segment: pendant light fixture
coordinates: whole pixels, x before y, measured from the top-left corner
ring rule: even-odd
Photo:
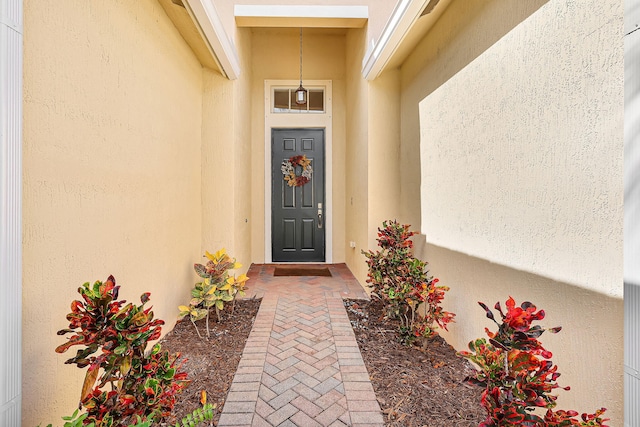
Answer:
[[[303,40],[303,31],[300,27],[300,84],[299,88],[295,91],[295,100],[296,104],[301,105],[305,105],[307,102],[307,90],[303,87],[302,82],[302,58],[303,50],[302,46]]]

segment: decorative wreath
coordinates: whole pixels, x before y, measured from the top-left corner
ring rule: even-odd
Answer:
[[[311,180],[313,171],[311,165],[311,160],[304,155],[297,155],[284,160],[282,163],[281,170],[285,180],[290,187],[296,187],[303,186]],[[300,175],[296,175],[296,167],[298,166],[302,167],[302,172]]]

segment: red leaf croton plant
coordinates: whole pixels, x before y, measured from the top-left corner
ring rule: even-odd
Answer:
[[[552,353],[544,348],[538,339],[545,330],[554,333],[561,331],[560,327],[545,329],[538,325],[532,326],[533,321],[542,320],[545,316],[544,310],[538,310],[534,304],[525,301],[517,307],[514,298],[510,297],[506,302],[506,314],[498,301],[494,307],[501,316],[501,324],[497,321],[492,311],[484,303],[478,302],[487,315],[498,327],[497,333],[484,328],[489,340],[481,338],[469,343],[470,352],[465,351],[458,353],[473,362],[480,370],[468,381],[486,388],[482,394],[481,402],[487,411],[487,418],[478,427],[500,427],[515,426],[538,427],[593,426],[609,427],[604,424],[608,420],[600,416],[607,410],[603,407],[592,414],[582,414],[579,419],[576,411],[555,410],[557,396],[548,394],[558,387],[568,391],[570,387],[561,387],[555,382],[560,375],[557,371],[557,366],[550,360]],[[547,409],[543,416],[533,412],[538,408]]]
[[[154,318],[152,309],[143,307],[150,299],[150,293],[143,293],[140,298],[142,305],[137,305],[117,300],[119,288],[112,275],[105,282],[85,283],[78,290],[83,300],[71,302],[71,311],[67,316],[70,328],[59,331],[58,335],[72,334],[68,341],[56,348],[56,352],[63,353],[73,346],[80,346],[75,356],[67,360],[66,364],[75,364],[80,368],[88,367],[80,398],[80,408],[84,407],[87,416],[82,419],[83,425],[93,425],[97,427],[126,426],[137,421],[157,421],[169,415],[175,403],[176,395],[185,387],[187,374],[179,371],[180,365],[176,362],[177,356],[171,356],[157,344],[147,353],[148,343],[159,338],[164,321]]]
[[[377,296],[384,302],[388,318],[400,320],[400,333],[404,341],[408,343],[437,335],[437,327],[447,330],[447,325],[454,321],[455,314],[444,310],[441,304],[449,288],[438,284],[439,280],[429,275],[427,263],[414,257],[411,253],[413,244],[411,237],[417,233],[409,230],[410,225],[402,225],[394,220],[383,221],[382,228],[378,228],[378,236],[377,241],[381,251],[361,251],[367,259],[368,271],[367,282],[372,289],[372,294]]]

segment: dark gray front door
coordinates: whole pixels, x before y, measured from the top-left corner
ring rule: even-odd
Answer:
[[[325,234],[324,169],[324,129],[272,129],[272,224],[272,261],[277,262],[325,262]],[[300,186],[288,186],[282,171],[283,162],[297,155],[304,155],[311,160],[312,175],[310,181]],[[295,173],[301,176],[302,168],[297,166]]]

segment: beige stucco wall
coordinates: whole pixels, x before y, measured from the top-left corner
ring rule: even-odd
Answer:
[[[236,45],[238,49],[242,73],[234,83],[234,110],[235,116],[234,120],[235,134],[234,143],[235,147],[234,160],[236,167],[234,178],[236,190],[234,204],[236,214],[234,220],[234,227],[236,231],[234,238],[234,255],[243,265],[247,270],[251,261],[251,223],[259,219],[252,217],[251,181],[253,172],[249,170],[252,160],[251,120],[252,102],[260,97],[254,97],[252,91],[252,71],[251,60],[252,56],[251,35],[251,29],[238,29],[236,37]],[[251,287],[250,282],[247,286]]]
[[[361,284],[365,285],[367,274],[365,259],[361,251],[376,247],[377,230],[384,220],[397,218],[400,211],[400,176],[402,168],[399,157],[400,151],[400,73],[397,69],[388,71],[372,82],[368,82],[362,78],[362,61],[366,44],[363,39],[367,36],[365,30],[351,30],[347,38],[347,118],[347,144],[346,231],[345,247],[347,252],[346,261],[349,267]],[[351,242],[355,242],[355,247],[351,247]]]
[[[484,52],[488,48],[546,3],[549,0],[485,0],[483,1],[455,1],[450,4],[433,28],[416,47],[412,53],[401,66],[401,162],[403,166],[400,195],[401,199],[401,222],[410,224],[418,230],[421,226],[421,216],[420,174],[421,168],[430,168],[429,164],[421,164],[420,156],[414,154],[419,151],[420,137],[420,128],[418,103]]]
[[[201,225],[200,147],[202,72],[198,62],[155,0],[134,1],[30,1],[24,3],[24,122],[23,383],[23,425],[60,424],[60,416],[71,414],[78,403],[83,370],[63,363],[74,351],[58,356],[53,349],[65,340],[55,332],[67,326],[65,318],[72,300],[79,297],[75,290],[85,281],[103,280],[112,273],[122,286],[119,297],[136,302],[143,291],[150,291],[156,317],[167,320],[166,332],[176,320],[176,302],[185,299],[193,282],[192,263],[200,257]]]
[[[235,214],[234,192],[236,188],[234,155],[235,147],[234,140],[235,130],[233,125],[234,115],[234,84],[219,74],[203,68],[202,129],[202,251],[216,251],[224,247],[231,256],[235,256],[236,247],[233,243],[235,232],[233,225]]]
[[[251,224],[252,234],[252,262],[265,262],[265,257],[265,128],[266,113],[264,103],[264,94],[265,80],[288,80],[297,81],[299,77],[299,31],[295,29],[252,29],[252,93],[257,101],[252,103],[251,126],[251,217],[255,219]],[[332,162],[333,180],[332,192],[333,212],[325,215],[333,214],[333,262],[344,262],[345,254],[343,245],[345,232],[344,226],[345,172],[344,160],[346,147],[345,125],[345,32],[333,30],[328,32],[318,29],[310,29],[304,32],[303,65],[303,80],[331,80],[333,92],[332,106],[333,110],[332,127],[332,158],[326,161]]]
[[[483,326],[491,326],[476,301],[492,304],[512,296],[519,301],[530,300],[547,312],[546,326],[563,325],[560,335],[543,334],[542,341],[552,352],[562,374],[560,384],[572,386],[572,391],[559,393],[559,408],[592,411],[601,406],[609,407],[610,425],[622,425],[622,166],[623,70],[622,3],[617,1],[551,1],[536,5],[536,10],[523,10],[520,2],[487,1],[470,16],[458,1],[453,3],[403,67],[403,121],[415,88],[424,95],[420,103],[421,229],[430,245],[417,252],[430,263],[431,272],[452,288],[444,305],[458,314],[457,322],[444,337],[459,350],[474,338],[483,336]],[[403,142],[416,136],[415,116],[403,124]],[[503,28],[488,39],[483,34],[495,26]],[[449,48],[439,49],[444,39]],[[510,6],[518,20],[510,17]]]
[[[347,150],[346,235],[345,246],[347,253],[346,261],[349,267],[361,284],[365,285],[367,275],[366,260],[361,252],[376,247],[377,229],[386,220],[399,218],[400,213],[400,177],[404,169],[400,162],[400,103],[401,99],[400,82],[401,72],[396,69],[387,71],[371,83],[362,78],[362,57],[365,45],[362,40],[365,35],[364,30],[353,30],[348,34],[347,81],[347,117]],[[355,248],[351,248],[351,242],[355,242]]]
[[[516,268],[621,297],[622,236],[623,76],[622,5],[616,0],[603,3],[553,1],[546,4],[427,97],[421,102],[421,159],[423,164],[422,187],[423,206],[422,227],[430,242]],[[603,13],[594,16],[589,6],[598,4]]]
[[[368,215],[369,231],[367,244],[369,248],[377,247],[377,228],[382,227],[382,221],[396,219],[400,216],[400,175],[406,168],[400,162],[400,72],[396,70],[391,70],[386,72],[369,84],[369,98],[368,109],[369,113],[368,166]]]
[[[368,249],[369,230],[368,223],[369,181],[368,147],[369,127],[368,99],[369,100],[368,84],[362,77],[361,70],[366,38],[366,30],[349,30],[346,39],[346,44],[349,54],[346,58],[346,111],[347,125],[346,130],[347,140],[345,158],[346,167],[345,180],[345,199],[346,203],[345,216],[346,233],[344,243],[346,250],[346,256],[345,260],[350,269],[362,284],[366,283],[366,265],[360,251]],[[354,242],[356,247],[350,248],[350,242]]]
[[[251,69],[250,58],[251,52],[250,31],[244,29],[238,37],[240,57],[243,71],[238,79],[231,81],[223,77],[219,73],[203,68],[202,154],[202,251],[216,251],[223,248],[243,266],[235,274],[246,271],[251,263],[250,223],[251,215],[251,140],[250,111],[252,100],[249,91],[251,80]]]

